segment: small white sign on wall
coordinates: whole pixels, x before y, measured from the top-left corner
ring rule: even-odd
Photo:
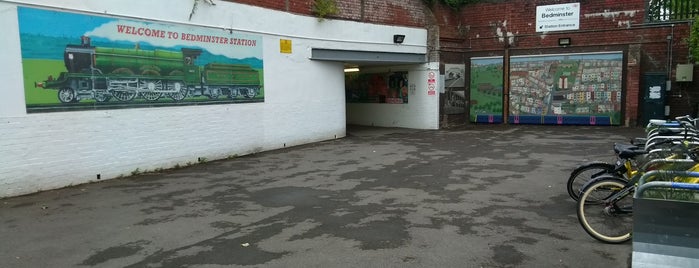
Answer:
[[[541,6],[537,6],[536,15],[536,32],[562,31],[569,30],[579,30],[580,8],[580,3],[568,3],[566,4],[562,4]]]
[[[648,99],[660,99],[662,98],[661,93],[661,87],[659,86],[652,86],[654,87],[650,87],[649,92]]]

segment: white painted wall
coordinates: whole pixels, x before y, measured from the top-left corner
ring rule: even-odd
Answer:
[[[197,162],[199,157],[210,160],[343,137],[346,132],[346,112],[356,113],[361,118],[367,113],[372,116],[375,107],[345,109],[343,63],[309,60],[311,48],[320,48],[390,52],[426,53],[426,31],[421,29],[329,20],[320,22],[315,18],[216,0],[216,6],[200,5],[192,20],[188,21],[193,0],[160,0],[154,1],[132,0],[108,1],[73,0],[30,0],[22,1],[0,0],[0,28],[4,29],[0,42],[0,61],[4,64],[0,71],[3,96],[0,100],[0,198],[94,181],[98,173],[104,179],[126,176],[135,171],[146,171]],[[39,8],[55,8],[67,11],[150,19],[160,22],[228,28],[263,36],[265,103],[259,103],[43,113],[26,114],[16,5],[27,5]],[[380,108],[405,110],[406,114],[395,126],[422,128],[437,128],[437,99],[410,93],[410,105]],[[416,84],[416,89],[425,88],[424,70],[411,70],[409,81]],[[280,54],[279,39],[290,39],[293,43],[293,54]],[[393,34],[404,34],[409,37],[401,46],[392,43]],[[407,118],[412,114],[423,118]],[[377,126],[390,120],[384,119]]]

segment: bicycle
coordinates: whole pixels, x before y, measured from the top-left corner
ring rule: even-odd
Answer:
[[[650,159],[662,158],[671,156],[667,148],[659,148],[648,151],[642,149],[635,145],[622,144],[614,143],[614,150],[617,160],[615,164],[604,162],[595,161],[586,163],[575,168],[571,173],[568,179],[566,187],[569,195],[573,200],[578,201],[582,188],[588,181],[605,174],[612,174],[617,176],[621,179],[627,181],[636,174],[636,166],[641,162],[647,161]],[[676,141],[671,140],[666,140],[655,145],[660,146],[664,144],[671,144]]]
[[[573,200],[578,201],[580,191],[585,184],[590,180],[605,174],[614,174],[624,178],[630,178],[633,174],[634,158],[639,155],[646,154],[646,152],[638,149],[638,147],[633,145],[620,144],[614,143],[614,150],[617,160],[615,164],[611,164],[606,162],[594,161],[583,164],[575,168],[571,173],[567,181],[566,189],[569,195]]]
[[[580,191],[585,184],[592,179],[605,174],[613,174],[627,181],[634,175],[638,158],[642,156],[647,159],[659,158],[668,156],[667,151],[664,145],[675,143],[679,140],[691,140],[696,141],[699,136],[696,124],[698,120],[689,116],[679,116],[675,121],[669,122],[662,120],[651,120],[646,127],[647,136],[644,138],[638,138],[632,139],[630,144],[624,144],[614,143],[614,150],[617,160],[615,164],[600,161],[596,161],[585,163],[573,169],[567,181],[566,188],[569,195],[573,200],[578,201]]]
[[[699,171],[699,160],[693,152],[685,152],[690,159],[655,159],[648,162],[636,172],[631,179],[626,180],[613,174],[606,174],[593,179],[584,186],[577,204],[577,214],[579,222],[585,231],[594,238],[605,243],[623,243],[631,239],[633,207],[633,197],[638,181],[669,179],[671,181],[690,181],[699,182],[699,178],[677,176],[685,173],[676,172],[694,172]]]

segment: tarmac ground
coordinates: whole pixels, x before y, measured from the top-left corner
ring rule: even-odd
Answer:
[[[578,223],[573,200],[567,195],[565,183],[574,166],[591,160],[610,161],[614,159],[612,145],[644,134],[640,128],[579,126],[489,125],[471,125],[459,128],[440,130],[417,130],[348,126],[348,135],[344,138],[174,169],[64,188],[0,200],[0,266],[6,267],[630,267],[631,243],[615,245],[601,243],[588,236]]]

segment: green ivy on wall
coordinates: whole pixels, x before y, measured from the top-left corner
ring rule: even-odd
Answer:
[[[335,0],[314,0],[312,6],[312,12],[317,16],[319,21],[324,19],[326,16],[333,15],[339,13],[339,8],[338,10],[337,4]]]
[[[699,15],[697,18],[696,16],[691,26],[689,40],[689,46],[690,52],[692,59],[693,63],[699,61]]]

